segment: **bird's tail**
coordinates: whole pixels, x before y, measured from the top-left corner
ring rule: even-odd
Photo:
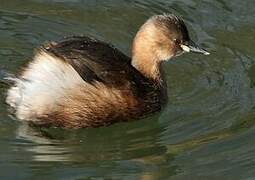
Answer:
[[[3,69],[0,69],[0,84],[6,85],[9,86],[13,85],[17,80],[18,79],[14,74],[10,73]]]

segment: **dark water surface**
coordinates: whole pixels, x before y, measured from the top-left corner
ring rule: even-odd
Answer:
[[[4,101],[7,85],[0,84],[1,95],[0,100],[0,179],[104,179],[184,179],[255,179],[255,38],[255,0],[217,0],[213,1],[205,0],[181,0],[177,1],[155,0],[109,0],[105,1],[87,0],[0,0],[0,70],[4,70],[14,73],[18,72],[19,67],[27,63],[33,54],[33,49],[48,40],[57,40],[64,36],[75,34],[82,34],[91,35],[112,43],[129,55],[132,39],[140,25],[149,17],[154,14],[172,12],[183,17],[187,24],[193,39],[211,52],[211,56],[202,56],[194,54],[186,54],[166,64],[169,95],[169,103],[163,111],[147,119],[130,123],[122,123],[104,128],[70,131],[58,129],[39,129],[28,127],[24,124],[20,123],[10,116]]]

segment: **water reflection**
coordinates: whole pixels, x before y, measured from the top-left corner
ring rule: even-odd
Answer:
[[[97,165],[100,170],[111,168],[113,172],[128,174],[136,172],[144,172],[140,178],[142,179],[168,176],[176,171],[176,166],[169,166],[169,162],[174,158],[171,152],[167,152],[166,146],[160,144],[158,138],[162,129],[155,128],[157,122],[152,119],[148,121],[137,122],[139,125],[125,123],[111,127],[95,129],[79,130],[72,131],[60,129],[53,129],[33,127],[23,123],[19,125],[16,131],[16,139],[14,145],[16,149],[21,149],[29,153],[30,159],[35,162],[46,162],[50,163],[57,162],[65,162],[68,164],[85,164],[89,167]],[[159,171],[158,166],[160,165],[164,166]],[[165,166],[168,168],[163,168]]]
[[[89,167],[97,164],[102,171],[110,167],[114,169],[113,172],[119,173],[120,172],[131,173],[143,171],[145,173],[139,178],[153,178],[165,178],[178,173],[182,168],[175,165],[175,156],[194,150],[205,147],[209,144],[213,144],[235,138],[249,129],[254,126],[254,113],[251,113],[240,122],[234,124],[228,129],[210,133],[176,143],[171,143],[167,145],[163,143],[161,137],[166,136],[164,128],[155,129],[156,122],[150,121],[144,126],[140,126],[142,123],[138,122],[139,126],[136,125],[132,124],[133,128],[129,128],[125,130],[126,125],[113,127],[105,129],[92,129],[77,131],[70,131],[58,129],[39,129],[35,127],[28,126],[27,124],[21,124],[17,130],[15,146],[24,149],[28,151],[33,161],[44,162],[57,162],[82,163]],[[118,131],[115,133],[108,134],[113,130]]]
[[[124,127],[119,126],[114,129],[111,127],[107,128],[80,130],[69,130],[50,128],[52,129],[35,127],[22,123],[18,128],[16,132],[16,136],[18,144],[16,145],[22,145],[24,141],[32,145],[27,150],[33,153],[33,158],[36,160],[44,160],[37,157],[45,157],[44,161],[59,161],[58,155],[66,160],[76,161],[83,161],[82,158],[88,162],[94,158],[98,160],[116,160],[127,159],[140,158],[140,153],[133,153],[134,151],[143,153],[143,157],[147,151],[149,156],[164,153],[164,147],[161,152],[158,146],[156,146],[159,129],[155,129],[150,126],[140,127],[142,128],[136,128],[129,130],[124,130]],[[82,154],[76,153],[81,150],[84,152],[83,157],[78,157]],[[56,156],[56,158],[47,158],[48,155]],[[109,135],[110,129],[116,131]],[[110,141],[115,143],[111,144],[108,144]],[[87,152],[89,157],[85,157]],[[152,152],[154,148],[156,152]],[[94,153],[92,157],[90,153]]]
[[[58,141],[42,136],[41,132],[34,128],[29,126],[28,124],[23,123],[18,127],[16,137],[16,144],[14,145],[21,146],[25,146],[27,151],[31,153],[32,159],[35,161],[69,161],[71,157],[70,156],[70,152],[67,147],[64,147],[60,145],[64,142],[59,143]]]

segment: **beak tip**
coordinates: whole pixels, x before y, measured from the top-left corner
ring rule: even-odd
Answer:
[[[210,53],[209,52],[205,52],[204,55],[210,55]]]
[[[193,47],[191,44],[190,46],[181,44],[180,46],[184,52],[191,52],[200,53],[206,55],[210,55],[210,53],[203,49],[198,47],[198,46],[193,43]]]
[[[184,48],[188,48],[190,52],[200,53],[201,54],[205,55],[209,55],[211,54],[207,51],[201,48],[192,41],[191,40],[187,43],[189,44],[184,46],[184,47],[183,50],[186,50]]]

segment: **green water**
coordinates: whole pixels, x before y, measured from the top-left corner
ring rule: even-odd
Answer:
[[[147,119],[130,123],[120,123],[106,128],[86,129],[71,131],[56,129],[41,129],[29,127],[13,118],[4,102],[7,86],[0,83],[0,179],[136,179],[148,180],[155,179],[255,179],[255,51],[255,0],[217,0],[213,1],[205,0],[181,0],[177,1],[149,0],[109,0],[105,1],[87,0],[0,0],[0,69],[14,73],[19,72],[20,67],[26,64],[33,55],[33,49],[48,40],[57,40],[64,36],[79,34],[91,35],[103,40],[110,42],[129,55],[132,39],[140,25],[151,15],[171,12],[183,17],[194,40],[211,52],[211,56],[202,56],[194,54],[186,54],[169,62],[165,66],[167,76],[169,96],[169,103],[163,111],[154,115]]]

